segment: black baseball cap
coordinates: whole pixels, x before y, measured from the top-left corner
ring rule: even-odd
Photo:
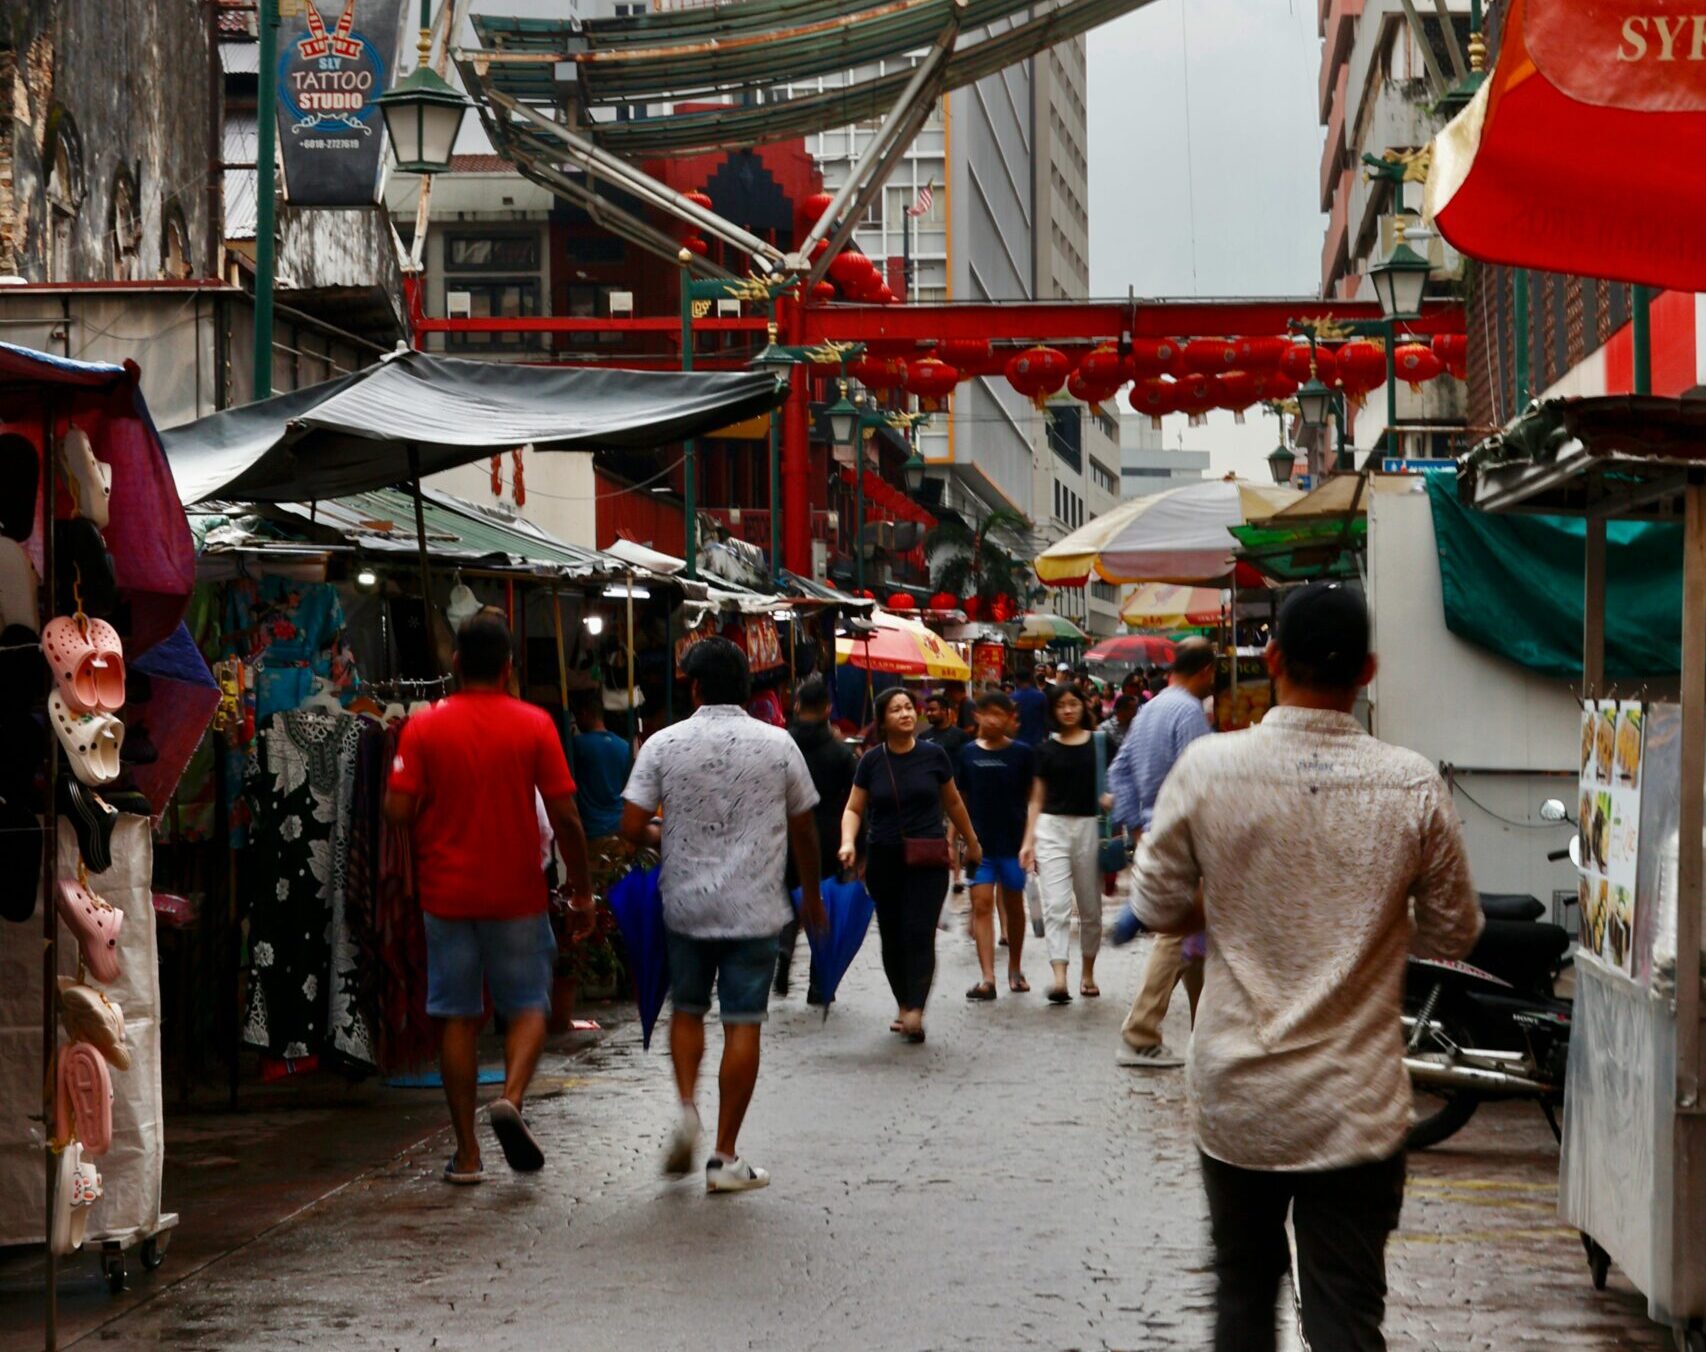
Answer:
[[[1357,687],[1370,652],[1370,621],[1365,600],[1359,592],[1340,582],[1314,581],[1293,592],[1282,605],[1273,637],[1292,677],[1303,685],[1332,689]]]

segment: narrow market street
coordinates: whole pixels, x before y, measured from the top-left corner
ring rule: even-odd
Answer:
[[[827,1024],[802,1004],[803,980],[772,1014],[764,1068],[742,1145],[775,1176],[765,1193],[708,1199],[699,1175],[671,1184],[657,1173],[672,1101],[663,1038],[646,1054],[622,1009],[598,1011],[610,1032],[580,1056],[547,1055],[531,1117],[550,1161],[537,1177],[511,1176],[488,1137],[486,1185],[452,1190],[436,1178],[448,1149],[437,1095],[421,1090],[402,1135],[421,1142],[198,1270],[186,1269],[187,1232],[159,1273],[132,1272],[134,1308],[100,1324],[100,1292],[65,1298],[79,1345],[124,1348],[362,1349],[801,1348],[1151,1349],[1206,1346],[1210,1286],[1200,1187],[1186,1125],[1183,1074],[1130,1072],[1113,1064],[1118,1027],[1147,946],[1105,955],[1102,998],[1051,1009],[1037,993],[970,1008],[960,996],[976,969],[960,920],[945,934],[928,1044],[908,1047],[886,1031],[889,1007],[873,940],[860,955]],[[1539,1113],[1522,1105],[1485,1110],[1448,1146],[1412,1160],[1409,1196],[1393,1250],[1388,1334],[1394,1349],[1658,1349],[1670,1345],[1619,1272],[1603,1294],[1592,1291],[1578,1238],[1555,1217],[1556,1148]],[[1168,1016],[1170,1040],[1188,1037],[1182,998]]]

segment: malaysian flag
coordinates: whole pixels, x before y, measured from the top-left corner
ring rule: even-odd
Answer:
[[[934,195],[934,183],[932,178],[919,191],[913,204],[905,209],[905,214],[910,217],[917,218],[926,215],[932,206]]]

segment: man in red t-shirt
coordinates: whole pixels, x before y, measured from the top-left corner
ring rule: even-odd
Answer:
[[[575,789],[555,726],[547,713],[508,695],[512,657],[510,632],[502,617],[481,612],[459,628],[455,661],[460,691],[405,724],[383,804],[388,821],[412,829],[416,878],[425,920],[429,968],[427,1012],[440,1024],[442,1077],[458,1146],[443,1175],[449,1183],[478,1183],[484,1175],[474,1125],[478,1065],[477,1039],[485,1018],[484,989],[507,1022],[505,1088],[490,1110],[491,1124],[511,1168],[528,1172],[542,1167],[543,1155],[521,1115],[522,1100],[543,1047],[555,959],[536,803],[541,798],[566,865],[577,936],[591,927],[594,904],[588,874],[586,842],[576,806]]]

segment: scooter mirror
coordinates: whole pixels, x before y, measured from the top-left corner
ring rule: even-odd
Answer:
[[[1580,838],[1577,834],[1571,838],[1568,847],[1569,856],[1572,864],[1579,870],[1582,866]]]
[[[1556,799],[1548,799],[1540,806],[1539,815],[1544,822],[1559,823],[1567,820],[1567,810],[1564,804]]]

